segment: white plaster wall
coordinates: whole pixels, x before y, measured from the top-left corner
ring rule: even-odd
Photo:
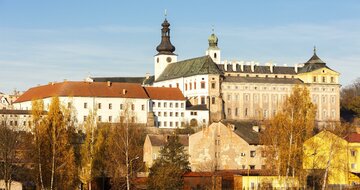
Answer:
[[[181,123],[185,121],[185,110],[186,104],[185,100],[180,100],[182,101],[176,100],[151,100],[152,109],[155,115],[156,127],[165,128],[172,128],[181,127]],[[164,103],[166,103],[166,107],[164,107]],[[164,122],[166,122],[166,126],[164,126]],[[170,104],[172,104],[172,107],[170,107]],[[176,107],[176,104],[178,104],[178,107]],[[166,111],[166,117],[164,114]],[[178,116],[175,116],[177,112]],[[160,126],[158,125],[159,123],[157,122],[160,122]],[[170,123],[172,123],[172,126],[170,126]],[[172,112],[172,116],[170,116],[171,114]],[[176,123],[177,121],[177,125],[176,127]],[[159,106],[160,103],[160,108]]]

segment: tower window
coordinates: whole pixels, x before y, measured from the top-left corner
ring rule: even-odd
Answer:
[[[217,54],[215,52],[214,54],[214,58],[216,59],[217,58]]]
[[[158,64],[159,62],[159,58],[158,56],[156,60],[157,62]]]

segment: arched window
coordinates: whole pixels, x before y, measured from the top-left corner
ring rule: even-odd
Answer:
[[[217,54],[215,52],[214,54],[214,58],[216,59],[217,58]]]

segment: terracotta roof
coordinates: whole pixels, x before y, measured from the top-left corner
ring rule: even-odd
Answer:
[[[157,100],[185,100],[185,98],[181,91],[177,88],[159,87],[144,87],[150,99]]]
[[[154,146],[164,146],[169,135],[165,134],[161,135],[150,134],[146,135],[148,136],[153,147]],[[189,136],[187,135],[178,135],[180,143],[185,146],[189,146]]]
[[[15,103],[34,100],[35,99],[42,99],[50,97],[57,96],[88,97],[110,97],[133,98],[142,98],[147,99],[148,97],[144,89],[140,84],[128,83],[112,83],[102,82],[85,82],[65,81],[67,82],[53,83],[46,85],[31,88],[18,98]]]
[[[360,134],[356,133],[352,133],[346,137],[346,140],[349,142],[356,142],[356,143],[360,142]]]

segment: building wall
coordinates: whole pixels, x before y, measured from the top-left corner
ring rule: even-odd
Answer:
[[[323,131],[318,134],[307,140],[304,144],[304,149],[303,168],[308,170],[319,169],[325,171],[328,167],[328,184],[333,185],[344,185],[348,184],[348,160],[347,141],[327,131]]]
[[[230,128],[219,122],[220,123],[213,123],[208,127],[199,132],[194,134],[189,137],[189,146],[190,162],[192,171],[203,171],[224,170],[249,169],[250,165],[255,167],[252,169],[261,169],[264,162],[260,152],[261,146],[250,145],[240,137]],[[253,151],[255,153],[249,153]]]
[[[349,170],[350,172],[349,179],[349,183],[350,185],[355,184],[360,184],[360,178],[356,175],[350,173],[359,173],[360,173],[360,143],[355,143],[349,142],[348,145],[348,157],[349,159],[348,164]]]
[[[96,110],[97,117],[97,121],[102,122],[120,122],[120,116],[124,116],[124,111],[128,106],[129,108],[127,113],[130,115],[130,118],[134,117],[134,122],[145,124],[147,123],[147,113],[149,109],[149,99],[111,98],[107,97],[101,98],[103,97],[59,97],[61,104],[66,107],[73,109],[75,115],[78,123],[80,124],[84,122],[91,111]],[[23,102],[14,104],[15,109],[20,109],[31,110],[31,101],[26,101],[28,102]],[[47,112],[51,103],[51,98],[46,98],[43,100],[44,102],[45,109]]]
[[[279,110],[281,106],[286,99],[291,93],[293,85],[289,84],[280,84],[258,83],[244,83],[222,82],[222,89],[224,104],[225,119],[244,120],[255,119],[259,120],[264,119],[268,119],[274,116]]]
[[[207,110],[186,110],[185,113],[185,117],[183,117],[187,120],[185,121],[189,124],[193,124],[191,123],[196,120],[196,122],[198,125],[199,126],[208,126],[209,124],[209,111]]]
[[[156,127],[165,128],[174,128],[183,126],[183,125],[187,120],[186,113],[185,115],[186,109],[186,104],[185,100],[180,101],[176,100],[150,100],[150,108],[153,112],[155,116]]]

